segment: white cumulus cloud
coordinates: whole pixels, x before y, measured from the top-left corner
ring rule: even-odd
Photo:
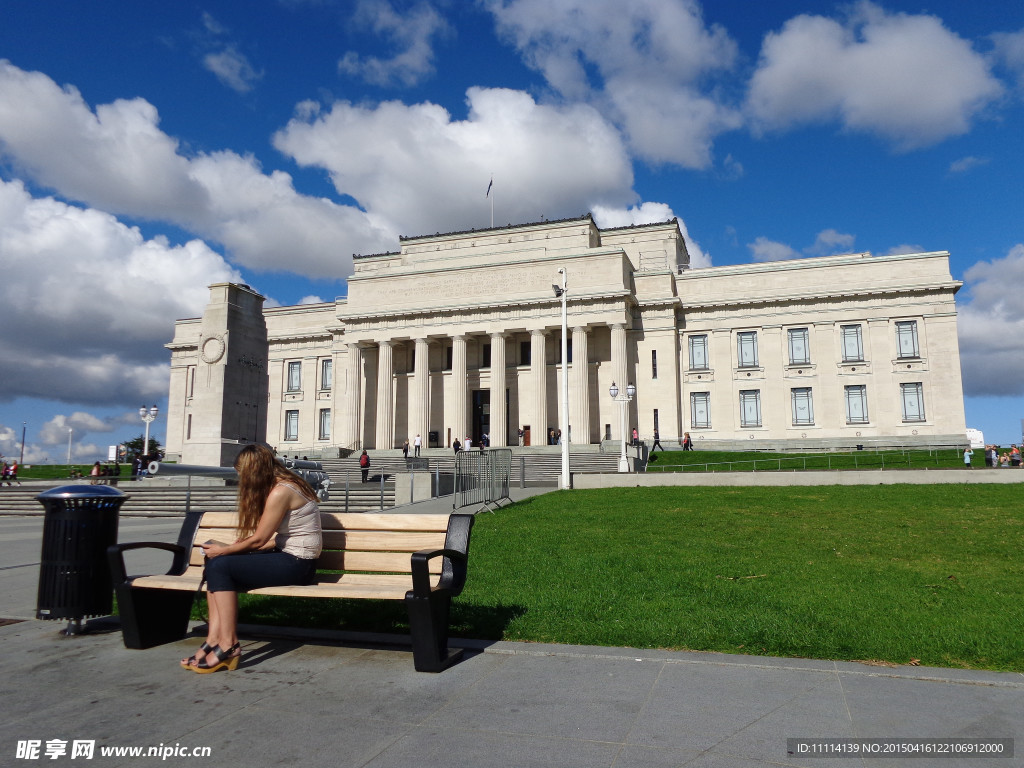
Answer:
[[[228,46],[222,50],[205,54],[203,58],[203,65],[225,85],[240,93],[246,93],[252,90],[256,82],[262,78],[262,73],[255,70],[245,55],[240,52],[233,46]]]
[[[430,103],[408,105],[392,101],[373,106],[336,102],[326,112],[310,104],[301,105],[294,119],[274,137],[274,145],[302,165],[327,169],[338,191],[352,196],[367,210],[369,219],[386,231],[412,235],[490,226],[490,203],[483,195],[492,176],[495,225],[580,215],[597,205],[620,206],[634,201],[632,166],[618,131],[587,104],[564,107],[541,105],[526,93],[504,89],[471,88],[467,94],[469,113],[465,120],[454,120],[444,108]]]
[[[63,196],[115,214],[169,222],[224,245],[237,263],[259,270],[285,270],[309,276],[343,278],[351,273],[351,252],[371,252],[394,242],[394,233],[382,231],[360,209],[297,193],[289,174],[277,170],[266,174],[254,158],[227,151],[186,156],[175,139],[160,131],[157,109],[143,99],[121,100],[91,108],[74,87],[61,88],[45,74],[25,71],[0,60],[0,155],[8,157],[16,168]]]
[[[0,395],[4,400],[24,396],[84,403],[111,404],[165,396],[168,372],[164,344],[175,319],[200,315],[208,298],[208,283],[242,278],[222,257],[198,239],[175,247],[162,238],[145,240],[136,228],[127,227],[108,213],[72,206],[51,198],[33,198],[20,181],[0,181],[0,251],[5,269],[0,287],[0,378],[4,383]]]
[[[1004,88],[992,74],[987,60],[966,40],[951,32],[937,16],[890,13],[874,3],[861,1],[842,20],[805,14],[789,20],[779,32],[769,34],[764,40],[758,65],[750,83],[746,108],[755,126],[762,130],[785,130],[801,124],[838,121],[847,131],[877,135],[904,152],[967,133],[982,111],[1002,94]]]
[[[487,0],[485,4],[495,17],[499,33],[512,42],[522,54],[526,63],[541,73],[550,87],[565,100],[592,103],[607,113],[622,128],[635,154],[654,163],[671,163],[690,168],[705,168],[711,166],[713,139],[722,132],[741,127],[740,114],[717,95],[708,80],[734,70],[738,48],[723,27],[705,25],[700,5],[693,0],[635,0],[626,4],[617,0]]]
[[[434,72],[434,39],[449,36],[452,32],[451,27],[441,14],[427,2],[420,2],[404,13],[397,11],[389,0],[359,0],[352,22],[358,29],[370,32],[387,40],[398,51],[390,58],[363,56],[353,51],[347,52],[339,62],[339,72],[360,77],[370,83],[383,86],[397,85],[412,86]]]
[[[1020,298],[1024,293],[1024,243],[1012,247],[1005,257],[976,263],[964,273],[965,288],[961,292],[958,310],[958,326],[961,355],[961,368],[966,396],[1003,396],[1024,394],[1024,304]]]

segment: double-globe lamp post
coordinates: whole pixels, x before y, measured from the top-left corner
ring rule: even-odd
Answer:
[[[149,436],[150,424],[157,418],[159,411],[157,406],[154,405],[148,409],[144,406],[140,407],[139,412],[139,416],[145,423],[145,434],[143,448],[143,455],[149,455]]]
[[[632,401],[636,393],[636,388],[632,383],[628,384],[625,390],[621,392],[614,381],[609,388],[609,393],[613,400],[620,404],[621,420],[621,453],[618,470],[620,473],[629,472],[629,465],[626,453],[627,427],[627,404]]]

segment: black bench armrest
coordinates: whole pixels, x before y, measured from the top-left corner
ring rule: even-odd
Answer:
[[[180,575],[187,568],[188,562],[187,556],[188,550],[180,545],[160,542],[131,542],[112,545],[107,548],[107,557],[113,584],[117,585],[128,581],[123,552],[130,550],[149,548],[161,549],[174,553],[172,564],[166,575]]]
[[[111,545],[107,551],[109,567],[114,585],[125,583],[128,579],[124,562],[123,553],[128,550],[146,548],[164,549],[175,554],[171,567],[166,575],[180,575],[187,569],[189,562],[189,555],[201,520],[204,513],[199,510],[190,510],[185,515],[176,544],[170,544],[159,542],[133,542]]]
[[[424,550],[412,553],[411,557],[413,588],[414,595],[418,597],[429,597],[433,589],[450,591],[454,596],[460,594],[465,581],[466,565],[468,558],[466,553],[458,550],[448,549]],[[432,588],[430,583],[431,577],[428,564],[430,560],[440,556],[445,558],[439,583],[436,588]]]

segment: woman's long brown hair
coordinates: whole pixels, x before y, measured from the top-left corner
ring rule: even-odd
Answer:
[[[273,452],[266,446],[259,444],[250,444],[242,449],[235,461],[234,466],[239,476],[238,505],[238,533],[241,539],[247,537],[254,533],[262,516],[267,499],[271,491],[278,482],[286,482],[296,487],[302,495],[312,501],[317,501],[316,492],[304,479],[289,470],[277,460]]]

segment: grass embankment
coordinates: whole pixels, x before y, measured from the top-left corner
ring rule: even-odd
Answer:
[[[471,544],[468,586],[452,608],[452,635],[487,639],[679,649],[1024,671],[1024,560],[1024,515],[1017,486],[862,486],[801,488],[663,488],[557,492],[478,517]],[[382,602],[293,600],[244,597],[242,621],[378,631],[408,631],[403,605]]]
[[[55,465],[51,464],[38,464],[27,466],[23,465],[19,467],[19,479],[41,479],[45,480],[62,479],[70,479],[72,471],[76,470],[83,476],[88,478],[93,467],[91,463],[89,464]],[[123,478],[130,477],[130,464],[120,464],[120,473],[117,477]],[[112,466],[101,462],[101,466]]]
[[[798,453],[755,451],[656,451],[650,455],[647,471],[654,472],[774,471],[896,469],[964,469],[962,452],[949,448],[943,449]],[[975,466],[984,466],[982,450],[975,452]]]

